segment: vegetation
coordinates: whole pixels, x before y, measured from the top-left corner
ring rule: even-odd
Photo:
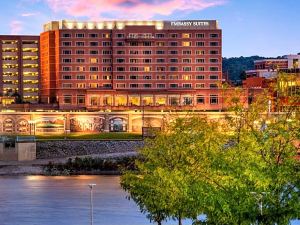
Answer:
[[[190,218],[194,224],[220,224],[231,225],[264,224],[268,225],[275,224],[282,225],[289,224],[291,220],[300,218],[300,165],[297,153],[300,136],[300,123],[299,112],[291,111],[274,115],[267,114],[268,100],[263,97],[257,99],[255,103],[245,110],[233,96],[231,109],[233,114],[222,120],[209,121],[205,118],[189,117],[174,120],[164,132],[158,133],[155,139],[148,140],[145,146],[140,152],[141,158],[136,161],[137,171],[127,171],[122,177],[121,185],[128,193],[128,198],[134,200],[142,211],[150,220],[159,224],[168,219],[176,219],[180,225],[183,218]],[[200,220],[199,215],[205,215],[205,219]]]
[[[66,175],[77,174],[82,172],[86,173],[88,172],[92,172],[96,173],[106,171],[104,172],[112,171],[121,173],[124,170],[135,170],[135,163],[136,157],[132,157],[112,158],[107,159],[86,157],[82,158],[76,157],[75,159],[69,158],[67,163],[62,163],[54,164],[50,161],[44,168],[44,172],[48,175]]]

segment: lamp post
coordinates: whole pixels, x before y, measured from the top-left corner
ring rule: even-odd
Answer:
[[[93,225],[93,187],[97,185],[95,184],[90,184],[88,185],[90,189],[90,225]]]
[[[253,192],[249,192],[254,195],[255,199],[258,201],[260,212],[261,217],[263,214],[263,198],[265,194],[266,196],[267,192],[259,192],[261,193]]]

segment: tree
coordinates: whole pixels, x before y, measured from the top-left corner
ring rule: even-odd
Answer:
[[[140,152],[141,158],[137,162],[137,171],[124,173],[120,183],[130,196],[139,206],[142,212],[147,213],[148,217],[159,224],[164,220],[171,218],[178,220],[179,225],[184,218],[191,218],[195,224],[200,223],[198,219],[199,215],[206,215],[205,224],[284,224],[288,224],[292,219],[299,218],[300,200],[300,189],[299,160],[297,160],[297,147],[294,143],[300,139],[299,113],[295,111],[272,115],[267,112],[267,100],[264,96],[256,99],[256,103],[250,105],[247,109],[233,96],[231,112],[227,117],[216,120],[211,120],[190,114],[183,118],[178,118],[171,122],[164,132],[158,133],[155,139],[148,140],[145,146]]]

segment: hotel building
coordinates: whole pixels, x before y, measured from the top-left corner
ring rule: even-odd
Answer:
[[[17,93],[23,102],[38,103],[39,81],[39,36],[28,36],[6,35],[0,35],[0,95],[4,98],[7,96],[16,96]],[[10,101],[14,101],[12,97]]]
[[[218,88],[222,80],[222,32],[215,20],[200,21],[117,21],[95,22],[53,21],[44,25],[44,32],[40,35],[41,57],[41,86],[40,99],[42,103],[58,103],[60,109],[115,110],[137,109],[141,107],[154,110],[171,109],[222,110],[223,106],[222,91]]]

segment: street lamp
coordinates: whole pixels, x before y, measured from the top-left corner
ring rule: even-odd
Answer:
[[[90,189],[90,224],[93,225],[93,187],[97,185],[95,184],[89,184],[88,186]]]
[[[261,193],[253,192],[249,192],[254,195],[255,199],[258,201],[260,212],[261,217],[263,214],[263,198],[265,194],[266,196],[267,192],[259,192]]]

